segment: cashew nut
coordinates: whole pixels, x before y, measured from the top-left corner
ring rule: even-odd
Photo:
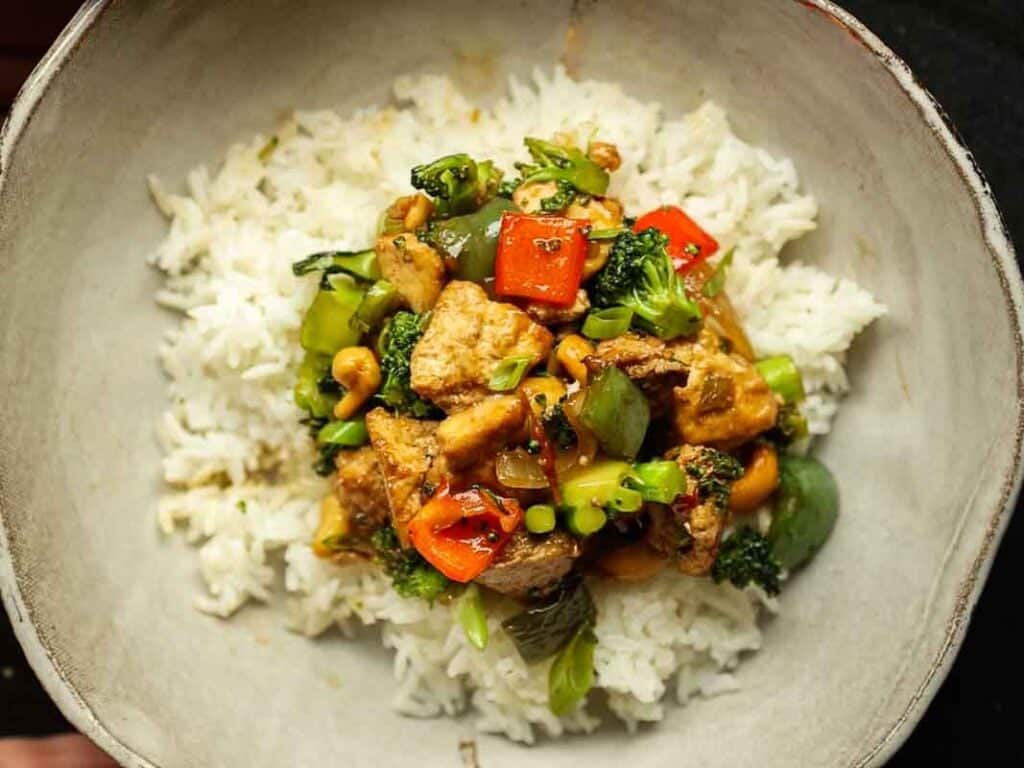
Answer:
[[[349,533],[350,527],[349,513],[342,506],[336,495],[332,493],[324,497],[320,506],[320,519],[318,527],[313,539],[312,548],[315,555],[321,558],[329,559],[337,552],[339,543]]]
[[[381,386],[381,372],[374,353],[368,347],[349,347],[341,350],[334,357],[332,363],[332,377],[346,389],[345,394],[335,406],[334,413],[335,418],[342,420],[350,418]]]
[[[434,206],[430,199],[422,194],[418,193],[412,197],[407,211],[404,216],[403,224],[406,231],[412,232],[418,229],[426,223],[434,211]]]
[[[587,340],[576,334],[568,335],[560,342],[556,352],[556,358],[574,380],[583,385],[587,384],[588,371],[583,361],[588,356],[593,354],[594,348]]]
[[[728,507],[736,514],[748,514],[754,511],[775,492],[779,481],[779,466],[776,450],[770,446],[762,444],[755,448],[742,476],[732,484]]]

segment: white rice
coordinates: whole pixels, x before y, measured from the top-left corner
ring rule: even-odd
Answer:
[[[370,247],[379,213],[394,197],[408,192],[409,167],[455,150],[493,159],[507,170],[524,155],[522,136],[569,132],[583,143],[593,135],[618,144],[624,161],[610,188],[634,215],[660,204],[680,204],[735,255],[727,286],[759,354],[790,353],[801,367],[809,393],[806,409],[813,434],[824,435],[847,384],[843,355],[856,334],[885,311],[866,291],[808,265],[778,262],[784,244],[815,228],[816,201],[801,192],[793,165],[735,137],[722,110],[711,102],[680,119],[667,120],[658,104],[634,101],[614,84],[573,81],[561,70],[536,73],[530,83],[510,80],[508,97],[489,110],[475,108],[444,77],[401,77],[394,85],[397,108],[363,110],[347,118],[331,112],[300,112],[278,129],[276,150],[261,160],[268,135],[234,145],[215,175],[202,166],[188,174],[186,194],[172,194],[151,177],[152,197],[170,220],[170,230],[152,260],[168,276],[157,301],[182,311],[181,323],[167,333],[159,353],[169,377],[169,406],[159,426],[168,491],[159,504],[159,522],[166,533],[182,525],[198,549],[206,593],[196,598],[197,608],[226,618],[250,599],[266,600],[276,586],[272,562],[283,555],[290,627],[312,636],[336,624],[348,634],[356,623],[381,625],[384,643],[395,650],[396,708],[423,717],[475,708],[478,728],[530,743],[539,734],[593,729],[599,721],[583,707],[560,719],[547,709],[547,664],[525,665],[498,626],[504,606],[491,610],[491,643],[483,653],[467,644],[450,608],[403,599],[369,566],[341,568],[314,558],[308,545],[328,483],[310,471],[311,447],[290,393],[299,359],[298,328],[316,282],[292,277],[291,262],[316,250]],[[715,695],[737,687],[732,671],[744,653],[759,649],[758,607],[777,608],[760,594],[668,573],[643,586],[593,583],[598,610],[596,673],[613,712],[628,725],[661,719],[667,691],[681,704],[696,694]]]

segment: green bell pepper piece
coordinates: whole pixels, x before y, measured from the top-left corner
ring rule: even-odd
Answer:
[[[608,367],[599,372],[594,378],[588,390],[580,415],[581,420],[594,434],[604,452],[610,456],[631,459],[637,455],[644,440],[650,420],[650,407],[645,395],[630,379],[626,374],[616,367]]]
[[[813,458],[782,455],[779,462],[779,491],[772,521],[767,538],[773,555],[782,566],[791,570],[807,562],[829,537],[837,520],[839,508],[839,494],[835,479],[823,464]]]
[[[456,264],[454,274],[456,279],[481,283],[494,276],[494,266],[502,215],[506,211],[518,210],[510,200],[498,197],[491,200],[474,213],[434,222],[423,238]]]

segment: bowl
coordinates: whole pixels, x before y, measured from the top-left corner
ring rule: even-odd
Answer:
[[[478,759],[485,766],[677,765],[679,753],[701,766],[864,766],[881,764],[903,740],[950,668],[1021,481],[1021,280],[996,207],[972,160],[906,66],[856,20],[824,0],[655,0],[649,3],[553,2],[408,4],[395,0],[291,3],[241,0],[86,3],[25,86],[0,138],[0,587],[16,633],[47,690],[71,721],[126,766],[311,766],[340,755],[351,765],[460,765],[461,722],[402,719],[390,711],[390,658],[374,642],[311,641],[288,633],[270,611],[251,607],[227,624],[192,610],[194,563],[183,542],[161,540],[152,518],[161,478],[153,425],[165,402],[154,343],[173,320],[151,301],[159,279],[144,261],[165,228],[145,190],[147,172],[176,180],[198,162],[215,162],[231,140],[266,128],[291,107],[350,109],[387,100],[394,75],[424,70],[449,74],[474,97],[492,98],[507,75],[563,61],[574,74],[614,80],[677,115],[710,96],[727,108],[738,135],[791,157],[822,208],[819,230],[791,250],[860,283],[887,304],[891,312],[858,342],[850,360],[853,391],[821,450],[843,489],[843,516],[830,546],[783,594],[785,613],[766,627],[764,649],[740,669],[741,692],[672,710],[664,723],[629,737],[618,727],[525,749],[495,736],[477,740]]]

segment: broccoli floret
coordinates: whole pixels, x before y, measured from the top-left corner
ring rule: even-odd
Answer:
[[[590,195],[603,195],[607,190],[609,182],[609,174],[585,155],[581,150],[575,147],[565,147],[535,138],[526,138],[524,141],[533,159],[533,164],[517,163],[516,167],[522,175],[524,183],[555,181],[565,182],[580,192]]]
[[[743,474],[743,466],[738,460],[728,454],[713,448],[702,448],[699,459],[686,463],[685,472],[696,481],[698,495],[701,502],[710,501],[723,510],[728,506],[732,483]]]
[[[522,183],[522,178],[512,178],[500,182],[496,191],[496,196],[511,200],[515,191]]]
[[[442,218],[471,213],[496,194],[503,174],[491,161],[477,162],[464,153],[442,157],[432,162],[414,167],[411,172],[411,183],[414,188],[420,189],[435,198],[436,214]]]
[[[423,599],[433,602],[449,587],[449,580],[424,560],[420,554],[414,550],[402,550],[394,529],[390,526],[385,526],[374,533],[371,538],[376,560],[391,579],[396,592],[402,597]]]
[[[626,229],[615,238],[606,266],[596,276],[591,296],[597,307],[624,306],[634,311],[634,322],[638,327],[663,339],[670,339],[695,333],[700,328],[701,313],[697,304],[687,296],[684,283],[676,272],[666,249],[668,238],[656,229],[650,227],[638,234]]]
[[[779,408],[775,426],[765,435],[768,439],[783,448],[808,436],[808,423],[796,403],[786,403]]]
[[[404,311],[400,311],[395,314],[382,331],[378,344],[381,371],[383,383],[378,396],[384,403],[398,411],[420,419],[436,415],[436,407],[419,397],[410,387],[410,361],[413,350],[422,335],[427,323],[428,315]]]
[[[576,442],[577,436],[564,410],[563,404],[559,402],[544,412],[542,418],[543,425],[548,439],[562,450],[567,450]]]
[[[540,201],[540,208],[543,213],[559,213],[563,211],[573,202],[577,195],[577,190],[573,185],[565,181],[561,180],[557,182],[557,189],[554,194]]]
[[[780,566],[771,553],[770,547],[765,537],[752,528],[742,528],[722,543],[711,571],[712,578],[717,583],[728,580],[740,589],[753,582],[762,587],[767,594],[772,595],[778,594],[780,590],[779,574]]]

